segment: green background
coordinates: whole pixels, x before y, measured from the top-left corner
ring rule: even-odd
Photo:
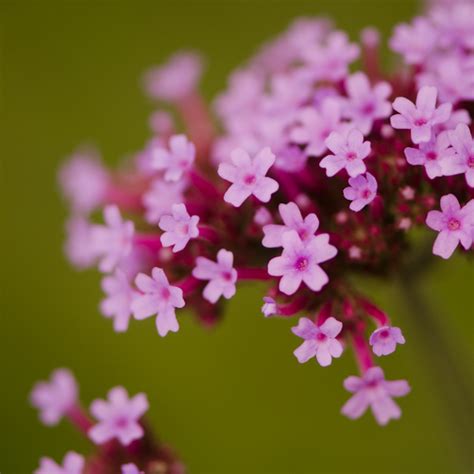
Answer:
[[[435,358],[423,350],[423,332],[412,331],[415,315],[406,308],[395,283],[359,282],[404,330],[408,343],[381,363],[390,378],[408,377],[414,391],[401,401],[404,418],[380,429],[369,415],[354,423],[338,414],[348,395],[342,388],[342,379],[356,370],[349,351],[328,370],[311,363],[299,365],[291,352],[299,343],[289,330],[294,321],[266,320],[259,313],[263,287],[239,287],[238,296],[229,303],[225,321],[210,332],[182,313],[180,332],[160,339],[151,320],[132,324],[127,334],[114,334],[110,322],[98,314],[100,292],[97,273],[77,273],[68,266],[62,254],[64,209],[57,191],[56,174],[60,161],[82,143],[95,143],[111,165],[141,147],[148,135],[147,118],[152,107],[141,94],[138,78],[145,68],[161,61],[176,48],[191,47],[206,53],[209,67],[202,86],[208,99],[224,87],[227,74],[253,52],[258,44],[283,29],[296,15],[327,14],[354,37],[364,25],[378,25],[386,36],[395,22],[411,18],[418,6],[413,1],[212,1],[186,2],[176,0],[167,2],[38,2],[1,2],[1,150],[2,233],[1,382],[0,473],[6,474],[30,473],[44,454],[60,459],[69,448],[86,453],[91,446],[65,422],[52,429],[41,426],[26,399],[32,384],[58,366],[70,367],[78,378],[84,403],[105,395],[108,388],[121,383],[132,393],[146,391],[152,404],[149,414],[155,430],[179,452],[192,473],[283,473],[287,474],[318,473],[468,473],[461,465],[457,427],[450,423],[445,402],[456,403],[456,384],[447,379],[440,387]],[[465,366],[472,361],[472,308],[473,266],[460,256],[439,264],[419,283],[439,315],[456,363]],[[461,371],[472,386],[470,373],[462,366]],[[472,421],[472,409],[464,415]]]

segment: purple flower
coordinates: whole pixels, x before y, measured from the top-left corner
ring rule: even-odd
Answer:
[[[192,275],[199,280],[210,280],[204,289],[203,293],[203,297],[211,303],[216,303],[221,296],[229,300],[236,292],[237,271],[233,267],[233,253],[222,248],[217,254],[217,263],[204,257],[197,257],[196,262],[196,266],[193,270]]]
[[[99,269],[103,272],[108,272],[114,269],[122,260],[129,255],[132,249],[134,230],[134,223],[131,221],[124,221],[121,216],[119,208],[114,205],[109,205],[104,208],[104,220],[106,225],[95,225],[91,230],[93,243],[95,247],[95,250],[100,258],[99,265]]]
[[[153,182],[150,188],[143,196],[143,203],[146,210],[145,215],[147,221],[151,224],[157,224],[162,216],[170,213],[173,205],[183,202],[184,198],[183,194],[186,186],[186,184],[182,179],[181,181],[172,183],[163,181],[158,179]]]
[[[345,198],[352,201],[349,206],[352,211],[357,212],[364,208],[368,204],[374,200],[377,192],[377,181],[371,173],[368,172],[364,175],[359,175],[349,179],[349,187],[344,188],[343,193]]]
[[[83,474],[85,465],[85,460],[83,456],[75,452],[71,451],[64,456],[63,460],[62,465],[58,465],[55,461],[50,458],[45,457],[41,458],[40,462],[40,466],[34,472],[34,474]]]
[[[307,243],[303,242],[296,231],[292,230],[282,235],[283,250],[282,255],[271,259],[268,265],[268,273],[273,276],[281,276],[279,287],[280,291],[288,295],[295,294],[303,281],[312,291],[319,291],[330,280],[319,264],[333,258],[337,253],[337,249],[329,243],[329,234],[321,234],[316,236]]]
[[[142,294],[137,295],[132,302],[131,307],[135,319],[141,320],[147,318],[156,314],[156,324],[159,335],[163,337],[170,331],[176,333],[179,329],[179,325],[175,313],[175,308],[181,308],[185,306],[182,290],[175,286],[170,285],[165,273],[161,268],[156,267],[152,269],[152,277],[139,272],[135,280],[135,284]]]
[[[448,132],[442,132],[435,139],[434,137],[428,142],[420,144],[418,148],[405,148],[404,152],[408,163],[412,165],[423,165],[429,178],[432,179],[440,176],[454,174],[459,171],[459,165],[457,165],[455,158],[456,154],[450,143]]]
[[[443,104],[436,108],[437,92],[437,88],[425,86],[420,89],[417,95],[416,101],[416,105],[404,97],[397,97],[393,103],[393,108],[400,114],[396,114],[391,117],[391,124],[394,129],[410,129],[413,143],[418,144],[423,142],[427,142],[431,139],[433,126],[444,122],[449,119],[452,107],[451,104]]]
[[[129,445],[134,440],[139,439],[144,436],[144,431],[138,421],[149,408],[148,402],[146,394],[140,393],[129,399],[127,391],[122,387],[119,386],[111,389],[108,393],[108,401],[97,399],[92,402],[90,409],[93,416],[99,420],[97,424],[90,428],[88,433],[93,442],[97,444],[102,444],[112,439],[117,438],[120,443],[125,446]]]
[[[78,152],[71,157],[62,167],[59,174],[59,180],[63,193],[70,202],[72,207],[75,212],[84,213],[88,213],[103,203],[107,189],[108,183],[108,174],[95,154],[90,152]]]
[[[474,219],[474,199],[471,199],[462,209],[457,199],[453,194],[449,194],[442,197],[440,201],[441,211],[433,210],[429,212],[426,219],[426,223],[430,228],[439,232],[433,247],[433,254],[440,256],[447,260],[453,253],[459,243],[467,250],[471,247],[473,241]]]
[[[172,215],[163,215],[160,219],[159,226],[164,232],[161,237],[161,242],[164,247],[168,247],[173,246],[173,252],[178,252],[184,249],[188,243],[190,239],[198,237],[199,233],[198,225],[199,221],[199,217],[195,215],[191,217],[188,213],[185,204],[174,204],[172,207]]]
[[[120,269],[116,269],[113,275],[108,275],[102,279],[102,290],[106,293],[106,297],[102,301],[100,307],[102,313],[107,317],[113,318],[114,322],[114,330],[117,332],[123,332],[128,329],[129,321],[131,314],[131,304],[136,294],[130,284],[125,272]]]
[[[269,248],[282,247],[282,237],[284,233],[292,230],[296,231],[303,242],[306,242],[312,238],[319,226],[319,221],[316,215],[312,213],[303,218],[300,210],[296,204],[292,202],[285,204],[280,204],[278,209],[284,225],[268,224],[263,227],[264,237],[262,243],[263,246]]]
[[[144,474],[144,472],[139,469],[136,465],[132,463],[128,463],[121,466],[121,474]]]
[[[372,333],[370,337],[369,342],[373,349],[373,351],[377,356],[388,355],[394,352],[397,344],[405,344],[405,339],[399,327],[384,326],[377,329]]]
[[[390,102],[386,100],[391,95],[392,89],[389,83],[385,82],[379,82],[372,88],[366,74],[359,72],[348,77],[345,82],[345,87],[349,98],[344,107],[344,115],[353,121],[353,125],[365,135],[370,133],[375,120],[382,119],[390,116],[392,109]]]
[[[195,52],[181,52],[172,56],[163,66],[150,70],[145,76],[145,88],[150,98],[172,102],[183,100],[193,92],[200,78],[202,71],[202,60]]]
[[[232,183],[224,196],[224,200],[236,207],[240,207],[243,202],[250,196],[253,195],[262,202],[268,202],[273,194],[278,190],[278,183],[274,179],[266,177],[266,174],[275,161],[275,156],[271,151],[269,147],[264,148],[252,159],[244,149],[240,148],[235,149],[231,154],[232,163],[220,163],[218,170],[219,176]]]
[[[370,405],[373,414],[377,422],[381,425],[386,425],[390,419],[398,419],[401,415],[401,411],[397,404],[392,400],[392,397],[398,397],[406,395],[410,392],[410,388],[406,380],[388,381],[385,380],[383,370],[379,367],[371,367],[366,371],[362,377],[351,376],[345,379],[344,384],[345,389],[354,394],[346,403],[342,408],[341,413],[352,419],[360,418]]]
[[[465,124],[459,124],[454,131],[448,132],[450,141],[456,153],[456,164],[461,173],[465,173],[466,182],[470,187],[474,187],[474,142],[469,127]],[[445,173],[448,174],[457,174],[455,169],[452,173]]]
[[[265,317],[269,317],[278,314],[278,306],[276,302],[273,298],[267,296],[263,298],[264,303],[261,309],[262,312]]]
[[[39,415],[42,422],[46,425],[56,425],[67,412],[73,408],[77,401],[78,395],[78,390],[76,381],[72,373],[66,369],[56,369],[52,374],[49,382],[39,382],[34,386],[30,396],[30,401],[32,405],[40,411]]]
[[[341,100],[338,98],[326,98],[318,109],[311,107],[303,108],[297,117],[298,124],[291,132],[290,137],[295,143],[307,146],[305,151],[307,155],[316,156],[322,155],[326,149],[326,138],[333,132],[344,130],[341,121]]]
[[[326,169],[327,176],[332,177],[340,171],[345,168],[350,177],[354,177],[366,171],[366,166],[363,161],[370,153],[371,149],[371,145],[369,141],[364,141],[364,137],[360,131],[356,129],[352,129],[347,134],[341,134],[333,131],[326,140],[326,147],[335,154],[328,155],[320,161],[320,166]]]
[[[299,337],[303,338],[304,342],[293,352],[300,363],[306,363],[310,358],[315,357],[319,364],[324,367],[329,366],[332,361],[332,357],[339,358],[343,351],[342,345],[336,338],[342,329],[342,323],[333,317],[329,317],[321,326],[317,326],[314,322],[304,317],[299,319],[298,325],[292,328],[292,332]]]
[[[157,170],[164,170],[164,179],[167,181],[179,181],[184,174],[191,169],[195,159],[195,145],[187,139],[185,135],[173,135],[169,140],[169,150],[159,146],[151,150],[151,166]]]

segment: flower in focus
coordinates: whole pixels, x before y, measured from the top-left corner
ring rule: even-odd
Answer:
[[[352,201],[349,206],[352,211],[357,212],[374,200],[377,192],[377,182],[371,173],[367,173],[364,175],[359,175],[349,179],[349,187],[344,188],[343,193],[345,198]]]
[[[173,215],[163,215],[160,219],[159,226],[164,232],[161,237],[161,242],[165,248],[173,245],[173,252],[179,252],[185,248],[190,239],[198,237],[199,233],[198,225],[199,221],[199,216],[190,216],[185,205],[181,203],[182,204],[174,204],[171,210]]]
[[[372,347],[374,352],[377,356],[388,355],[394,352],[397,344],[405,344],[405,339],[402,334],[401,330],[397,327],[384,326],[375,330],[371,335],[369,339],[369,343]]]

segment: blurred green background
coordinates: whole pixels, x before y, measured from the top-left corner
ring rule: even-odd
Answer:
[[[294,321],[265,320],[260,314],[262,287],[241,287],[229,305],[226,319],[211,332],[203,329],[185,315],[180,316],[181,331],[163,339],[157,336],[153,321],[132,324],[127,334],[115,335],[109,321],[98,315],[99,277],[93,272],[79,274],[70,268],[62,256],[64,209],[57,191],[56,172],[60,161],[82,143],[95,143],[111,165],[141,147],[148,135],[147,118],[152,108],[140,91],[139,76],[145,68],[161,61],[175,49],[190,47],[204,51],[209,65],[202,88],[209,99],[224,86],[227,74],[253,52],[259,43],[280,31],[296,16],[319,14],[331,16],[354,37],[364,25],[377,25],[386,36],[395,22],[411,18],[419,6],[413,1],[263,1],[113,1],[1,1],[1,34],[2,204],[1,413],[0,473],[19,474],[32,472],[42,454],[60,459],[69,448],[86,454],[91,446],[65,422],[52,430],[41,425],[26,399],[32,384],[58,366],[71,367],[80,382],[82,399],[86,404],[121,383],[132,393],[146,391],[151,402],[150,419],[161,437],[175,447],[193,474],[414,473],[468,473],[462,465],[457,429],[445,407],[456,402],[456,382],[444,381],[453,398],[438,382],[436,361],[425,351],[412,319],[418,316],[408,310],[395,283],[360,282],[404,329],[408,343],[381,363],[390,378],[408,377],[414,391],[401,401],[404,418],[380,429],[369,415],[354,423],[338,415],[347,396],[342,387],[343,377],[356,372],[350,352],[326,370],[310,362],[300,366],[290,352],[300,343],[288,330]],[[436,266],[420,283],[447,334],[455,360],[465,365],[472,361],[472,331],[474,271],[471,264],[459,256]],[[471,374],[461,367],[461,372],[472,387]],[[472,421],[472,409],[464,415]]]

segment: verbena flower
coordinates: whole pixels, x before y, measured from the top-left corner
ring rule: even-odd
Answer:
[[[41,458],[40,462],[40,466],[34,472],[34,474],[83,474],[85,465],[85,460],[83,456],[71,451],[65,455],[63,460],[62,465],[58,465],[55,461],[50,458],[45,457]]]
[[[387,326],[383,326],[375,330],[371,335],[369,339],[369,343],[372,347],[374,353],[379,356],[384,355],[390,354],[394,352],[397,344],[405,344],[405,339],[402,334],[400,328]]]

